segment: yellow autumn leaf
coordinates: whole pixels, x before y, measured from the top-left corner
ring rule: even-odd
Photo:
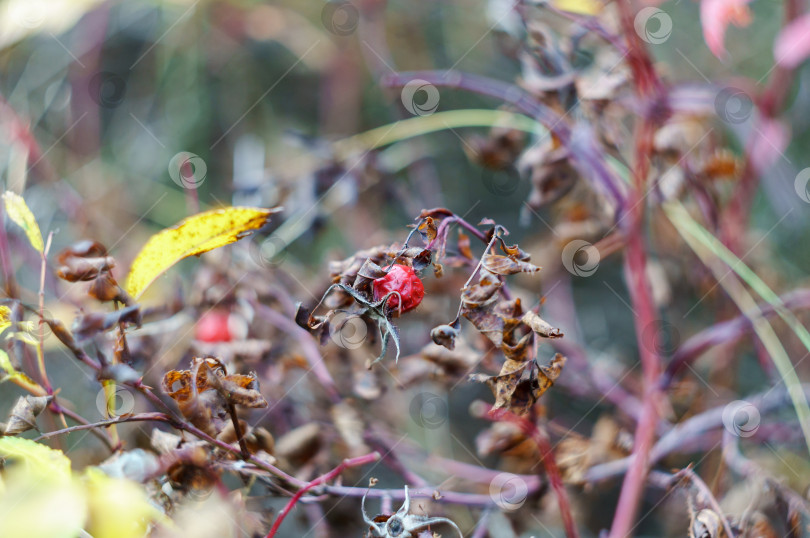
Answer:
[[[42,234],[33,214],[30,210],[22,197],[15,193],[7,190],[3,195],[5,209],[10,219],[23,229],[27,236],[29,241],[34,248],[40,252],[43,252],[44,246]]]
[[[2,475],[2,488],[0,492],[0,536],[34,538],[74,538],[80,535],[87,516],[87,505],[83,488],[72,475],[70,460],[61,452],[30,440],[16,437],[1,437],[0,442],[0,458],[6,462]]]
[[[172,227],[163,230],[152,236],[133,261],[124,289],[136,300],[154,280],[177,262],[187,257],[200,254],[234,242],[264,225],[272,214],[278,212],[281,208],[230,207],[230,208],[208,211],[191,216]]]
[[[110,477],[97,467],[89,467],[84,471],[83,482],[88,499],[89,517],[84,528],[95,538],[140,538],[146,535],[150,523],[162,517],[157,507],[151,504],[144,488],[132,480]]]
[[[31,393],[38,396],[46,395],[47,393],[40,385],[24,373],[16,370],[12,364],[6,352],[0,349],[0,383],[6,381],[10,381]]]
[[[7,328],[11,326],[11,311],[9,307],[4,305],[0,305],[0,334]]]
[[[597,0],[552,0],[551,4],[558,9],[564,11],[586,15],[596,15],[600,13],[604,4]]]
[[[70,460],[60,451],[28,439],[13,437],[1,437],[0,442],[0,458],[7,460],[12,460],[24,467],[26,471],[48,479],[51,484],[71,482],[72,477]]]
[[[165,524],[169,522],[156,506],[150,503],[146,490],[140,484],[128,479],[110,477],[97,467],[87,467],[81,476],[71,471],[71,463],[64,453],[28,439],[3,436],[0,440],[0,459],[15,464],[6,466],[0,486],[0,536],[34,538],[75,538],[84,530],[96,538],[139,538],[145,536],[150,525],[157,520]]]

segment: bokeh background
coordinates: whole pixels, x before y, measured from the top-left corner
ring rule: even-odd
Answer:
[[[149,236],[197,211],[230,205],[284,206],[271,225],[233,251],[271,261],[273,274],[295,299],[313,305],[325,288],[329,262],[373,245],[402,241],[421,209],[445,206],[474,224],[487,216],[502,224],[544,270],[538,279],[517,278],[519,291],[531,306],[543,295],[547,317],[576,344],[586,362],[614,382],[636,366],[637,342],[620,256],[604,256],[595,278],[573,278],[563,268],[556,225],[566,206],[527,207],[531,181],[517,169],[489,170],[470,158],[470,149],[489,129],[450,126],[380,147],[343,152],[350,137],[415,117],[404,104],[400,88],[384,88],[380,79],[397,71],[437,69],[474,73],[512,83],[526,75],[516,53],[526,33],[505,1],[358,0],[352,4],[307,2],[12,0],[0,3],[0,172],[6,188],[24,194],[44,233],[54,232],[52,253],[84,237],[105,243],[120,265],[120,275]],[[751,215],[751,235],[745,259],[778,292],[802,286],[810,270],[807,242],[810,205],[793,191],[794,177],[810,163],[806,150],[810,123],[810,70],[803,66],[792,83],[783,117],[790,134],[790,142],[764,173]],[[782,21],[781,3],[770,0],[753,2],[753,26],[728,30],[726,61],[718,60],[703,43],[697,2],[678,0],[658,4],[671,18],[672,29],[665,42],[648,46],[664,79],[670,84],[694,83],[711,86],[763,84],[773,67],[772,44]],[[666,335],[657,335],[664,350],[673,350],[690,335],[732,312],[699,266],[665,241],[651,258]],[[476,436],[487,423],[469,419],[469,402],[490,396],[485,386],[462,385],[448,395],[442,429],[411,427],[415,440],[437,453],[496,465],[496,457],[476,456]],[[755,346],[747,345],[715,365],[711,356],[694,364],[699,375],[683,391],[709,391],[709,398],[742,396],[768,387]],[[431,315],[402,325],[405,356],[429,344],[429,328],[452,319],[456,306],[453,294],[467,278],[461,274],[426,283]],[[563,426],[588,433],[595,418],[613,409],[608,401],[577,398],[575,390],[548,394],[549,413]],[[152,305],[194,295],[199,261],[187,259],[154,286],[144,300]],[[67,397],[92,411],[96,392],[54,344],[48,357]],[[25,250],[22,234],[11,235],[13,258],[24,299],[34,305],[40,282],[36,255]],[[586,494],[582,504],[589,529],[608,528],[619,483]],[[437,111],[501,108],[502,102],[463,91],[440,88]],[[53,315],[69,320],[82,307],[59,284],[49,276],[46,305]],[[740,157],[753,122],[716,121],[711,129]],[[88,436],[75,451],[78,462],[96,462],[100,444]],[[642,532],[656,535],[673,523],[658,507],[657,516],[642,523]],[[575,59],[584,72],[596,59],[596,40]],[[543,11],[543,23],[564,33],[568,20]],[[442,391],[427,384],[401,397],[406,409],[418,390]],[[786,335],[784,345],[802,356],[794,336]],[[574,366],[565,384],[576,388],[578,369]],[[734,184],[719,187],[728,200],[734,198]],[[541,528],[527,519],[526,537]],[[750,115],[750,99],[734,104]],[[615,25],[615,16],[606,10],[605,25]],[[625,390],[639,390],[631,375]],[[17,396],[4,388],[3,402]],[[524,9],[542,11],[542,6],[526,4]]]

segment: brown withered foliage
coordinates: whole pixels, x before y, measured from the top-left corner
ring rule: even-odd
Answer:
[[[196,426],[213,437],[217,436],[224,430],[229,419],[229,406],[239,405],[250,408],[267,407],[267,402],[259,391],[258,381],[255,375],[228,374],[224,365],[217,358],[193,358],[190,370],[171,370],[164,375],[162,382],[162,390],[176,402],[183,416]]]
[[[108,255],[106,247],[96,241],[83,240],[63,250],[57,257],[57,262],[61,265],[57,270],[57,276],[69,282],[89,282],[88,295],[101,302],[117,301],[124,304],[131,304],[131,299],[128,295],[118,284],[112,274],[112,270],[115,266],[115,259]]]

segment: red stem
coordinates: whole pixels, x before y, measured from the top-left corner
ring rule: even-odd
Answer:
[[[629,195],[631,225],[627,229],[627,239],[625,261],[625,276],[636,316],[635,321],[637,343],[644,381],[644,391],[641,414],[636,427],[634,445],[632,454],[633,462],[623,482],[610,534],[610,538],[623,538],[631,534],[650,466],[650,453],[653,447],[659,415],[658,408],[661,393],[657,383],[661,372],[661,361],[658,353],[642,340],[642,334],[646,331],[657,331],[658,323],[646,277],[646,254],[643,236],[644,212],[644,197],[657,122],[663,114],[656,113],[654,103],[659,101],[663,89],[644,45],[634,28],[634,15],[629,0],[617,0],[623,31],[630,47],[629,63],[634,75],[635,93],[640,100],[651,106],[635,129],[635,152],[634,173],[635,187]]]
[[[327,473],[316,478],[308,483],[298,490],[279,514],[270,530],[265,538],[273,538],[276,534],[282,522],[302,496],[308,491],[325,482],[332,480],[348,468],[355,467],[378,461],[380,457],[379,453],[375,452],[362,456],[344,460],[336,467]]]
[[[579,536],[573,518],[567,492],[563,484],[560,472],[557,466],[550,441],[546,434],[539,429],[536,425],[525,418],[517,415],[506,409],[495,409],[486,404],[486,411],[481,417],[495,421],[505,421],[517,425],[525,435],[532,438],[540,451],[543,464],[550,483],[557,497],[558,503],[567,538],[575,538]]]

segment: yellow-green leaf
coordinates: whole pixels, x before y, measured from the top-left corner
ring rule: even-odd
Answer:
[[[42,396],[48,393],[42,387],[27,375],[16,370],[13,366],[6,352],[0,349],[0,383],[6,381],[10,381],[31,393],[38,396]]]
[[[89,511],[89,518],[84,528],[95,538],[140,538],[146,535],[149,524],[161,515],[157,508],[150,504],[145,489],[132,480],[110,477],[98,468],[90,467],[85,470],[83,481],[86,489]]]
[[[34,248],[40,252],[43,252],[44,246],[42,234],[33,214],[30,210],[22,197],[15,193],[7,190],[3,195],[4,205],[10,219],[23,229],[27,236],[29,241]]]
[[[3,472],[5,489],[0,494],[0,536],[9,537],[42,538],[75,538],[80,535],[87,516],[87,505],[84,492],[77,480],[60,473],[57,479],[46,472],[50,469],[59,469],[59,465],[50,465],[46,462],[39,467],[20,465],[12,465]],[[17,438],[5,438],[0,442],[26,442],[31,445],[37,445],[31,441]]]
[[[587,15],[597,15],[602,11],[603,4],[597,0],[552,0],[551,4],[558,9],[565,11]]]
[[[71,481],[71,462],[61,451],[53,449],[31,440],[17,437],[1,437],[0,442],[0,457],[13,460],[22,466],[29,472],[38,476],[47,477],[49,483],[67,483]]]
[[[9,307],[4,305],[0,305],[0,334],[6,329],[11,326],[11,311]]]
[[[177,262],[187,257],[200,254],[234,242],[264,225],[272,214],[278,212],[281,208],[270,209],[246,207],[233,207],[209,211],[194,215],[152,236],[133,261],[124,289],[133,297],[137,299],[154,280]]]

